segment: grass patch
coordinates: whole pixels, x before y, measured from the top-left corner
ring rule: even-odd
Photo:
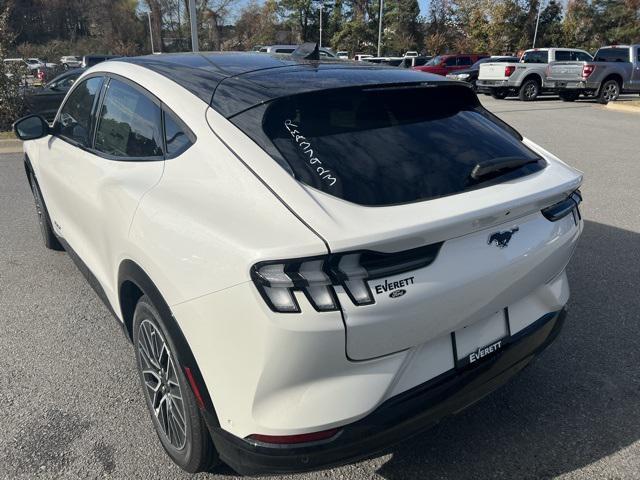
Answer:
[[[16,139],[15,135],[12,131],[8,131],[6,132],[0,132],[0,140],[3,140]]]

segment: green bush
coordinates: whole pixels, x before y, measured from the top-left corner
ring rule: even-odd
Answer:
[[[15,64],[6,64],[0,60],[0,131],[10,130],[13,122],[23,114],[25,108],[23,94],[26,87],[25,78],[25,69]]]

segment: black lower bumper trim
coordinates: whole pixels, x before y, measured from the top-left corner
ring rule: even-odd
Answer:
[[[332,467],[366,458],[394,444],[431,427],[446,416],[455,413],[476,402],[506,382],[527,365],[530,361],[553,341],[561,329],[566,313],[565,309],[546,315],[516,335],[511,343],[495,355],[462,370],[453,370],[386,401],[372,413],[364,418],[343,428],[340,434],[330,441],[315,445],[295,446],[277,446],[255,445],[238,438],[219,428],[211,428],[212,437],[222,460],[239,473],[247,475],[300,472]]]

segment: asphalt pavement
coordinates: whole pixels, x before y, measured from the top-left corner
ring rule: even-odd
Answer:
[[[591,102],[564,103],[546,99],[531,103],[482,97],[482,103],[525,135],[585,173],[583,212],[587,225],[569,269],[572,292],[567,323],[559,338],[540,358],[505,387],[424,434],[408,440],[376,458],[340,468],[285,478],[399,479],[558,478],[569,479],[640,478],[640,142],[640,114],[613,111]],[[135,369],[133,350],[117,325],[66,254],[43,249],[32,200],[19,154],[0,154],[0,464],[0,478],[189,478],[166,457],[152,429]],[[234,478],[232,470],[221,468],[212,473],[195,475],[199,479]]]

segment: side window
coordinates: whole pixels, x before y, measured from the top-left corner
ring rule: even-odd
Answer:
[[[62,80],[55,85],[56,88],[61,89],[69,89],[75,82],[76,78],[74,77],[70,77]]]
[[[80,83],[71,93],[65,104],[61,108],[57,122],[59,136],[85,147],[90,147],[91,116],[94,104],[102,86],[103,77],[94,77]]]
[[[556,61],[568,61],[572,60],[571,56],[569,51],[556,51],[555,53],[555,57]]]
[[[521,61],[523,63],[548,63],[548,51],[530,51],[525,53]]]
[[[467,66],[472,64],[471,59],[470,57],[458,57],[457,61],[457,65],[460,66]]]
[[[456,57],[448,57],[445,61],[445,65],[448,66],[455,66],[456,64]]]
[[[578,61],[592,61],[592,57],[586,53],[584,52],[573,52],[574,56],[575,57],[571,59],[573,60]]]
[[[190,134],[188,129],[171,113],[165,110],[164,115],[165,134],[167,155],[172,156],[176,156],[182,153],[190,147],[193,143],[192,135]]]
[[[96,150],[116,157],[131,158],[163,158],[161,119],[161,111],[159,106],[151,99],[133,87],[115,79],[111,79],[98,117],[95,146]]]

